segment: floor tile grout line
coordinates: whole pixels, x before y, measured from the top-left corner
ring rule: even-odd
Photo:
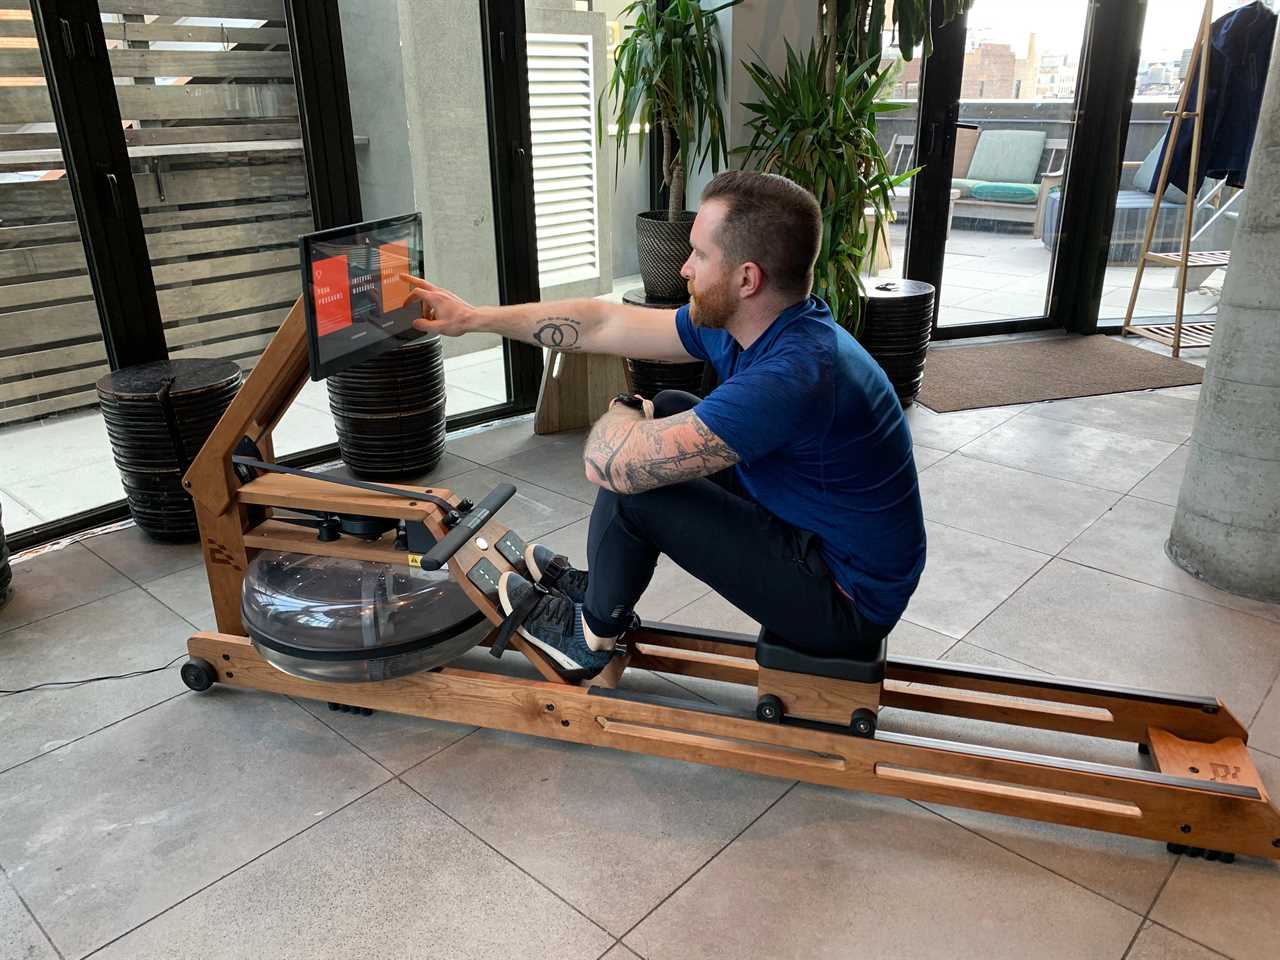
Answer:
[[[12,891],[33,922],[60,960],[65,960],[65,956],[59,948],[14,883],[3,864],[0,862],[0,876],[3,876],[6,883]]]
[[[709,857],[629,928],[618,939],[623,940],[633,932],[643,923],[690,882],[793,791],[801,781],[792,781],[779,796]]]
[[[12,490],[6,487],[3,491],[7,497],[17,504],[20,508],[36,517],[40,522],[47,522],[48,518],[46,518],[32,507],[26,502],[12,492]],[[27,479],[39,479],[39,477],[35,477]],[[15,533],[18,532],[15,528]]]
[[[283,694],[284,698],[292,703],[310,719],[320,724],[359,753],[381,768],[391,777],[395,777],[396,773],[366,751],[361,748],[340,731],[335,728],[321,717],[308,710],[293,695]]]
[[[21,767],[67,748],[86,739],[151,710],[170,702],[191,692],[184,689],[175,694],[157,702],[146,706],[125,716],[92,730],[49,750],[30,757],[0,771],[0,778]]]
[[[953,825],[1041,869],[1122,909],[1136,917],[1143,917],[1136,910],[1114,899],[1110,896],[1083,883],[985,834],[978,829],[960,822],[928,806],[922,801],[910,800],[909,802]],[[1001,814],[994,814],[1004,819],[1017,819]]]
[[[1235,960],[1235,958],[1192,937],[1168,925],[1152,919],[1148,917],[1146,922],[1197,945],[1217,957],[1221,957],[1224,960]]]
[[[28,622],[9,627],[0,628],[0,637],[15,630],[33,626],[44,622],[57,616],[77,610],[96,602],[116,596],[134,589],[143,589],[130,580],[129,586],[105,594],[61,610],[38,617]],[[119,572],[112,568],[113,572]]]
[[[1134,483],[1124,495],[1127,496],[1132,495],[1132,491],[1144,482],[1157,470],[1182,449],[1182,444],[1180,444],[1141,478],[1141,479]]]
[[[1024,467],[985,458],[959,449],[947,453],[944,457],[925,468],[921,472],[928,471],[950,457],[959,456],[976,462],[1027,475],[1027,476],[1083,488],[1083,492],[1095,493],[1100,492],[1114,495],[1117,502],[1129,494],[1075,479],[1066,478],[1030,470]],[[1144,481],[1148,473],[1135,486]],[[1158,469],[1158,465],[1151,470]]]
[[[1040,555],[1050,559],[1056,558],[1057,554],[1052,554],[1040,549],[1031,547],[998,537],[934,519],[927,516],[923,518],[928,522],[953,530],[969,534]]]
[[[283,839],[215,879],[166,907],[152,916],[94,948],[79,959],[85,960],[135,932],[150,923],[201,894],[224,880],[254,863],[321,824],[379,789],[396,780],[395,776],[390,776],[385,780],[376,784],[368,790],[336,808],[328,814],[308,824],[297,832]]]
[[[718,702],[710,698],[704,696],[673,679],[671,675],[651,670],[649,672],[661,677],[680,689],[681,690],[702,701],[712,705],[721,706]]]
[[[1174,860],[1158,890],[1144,913],[1136,931],[1120,960],[1127,960],[1145,925],[1150,919],[1150,914],[1158,903],[1181,860],[1180,854]]]
[[[1058,560],[1151,588],[1186,599],[1202,603],[1246,616],[1274,626],[1280,622],[1257,613],[1228,605],[1218,601],[1185,593],[1159,584],[1154,584],[1129,575],[1119,573],[1072,558],[1055,555],[1052,559]]]
[[[1049,555],[1039,554],[1045,557],[1044,562],[1038,565],[1036,569],[1024,578],[1012,589],[1008,595],[972,626],[965,630],[961,637],[951,639],[972,642],[967,639],[984,623],[1013,598],[1018,592],[1043,571],[1048,564],[1055,558]],[[951,635],[944,632],[913,621],[907,621],[913,623],[917,626],[932,630],[944,636],[951,637]],[[987,651],[993,653],[997,651]]]
[[[294,696],[284,695],[310,717],[320,723],[346,742],[356,750],[381,767],[391,776],[397,778],[412,770],[481,730],[487,728],[476,726],[416,761],[399,774],[365,750],[328,722],[321,716],[312,713],[300,704]],[[403,716],[415,716],[411,714],[397,714]],[[423,717],[419,719],[432,720],[432,718]],[[436,722],[449,722],[447,721],[432,721]],[[390,713],[394,711],[383,711]]]
[[[122,575],[127,577],[135,583],[142,589],[146,589],[148,584],[154,584],[169,577],[188,572],[198,567],[203,567],[205,563],[203,556],[191,564],[171,571],[161,576],[145,581],[139,581],[130,576],[128,573],[112,565]],[[110,564],[110,561],[103,558],[101,559]]]
[[[456,474],[444,479],[454,479],[461,477],[478,469],[485,469],[502,476],[520,480],[523,484],[564,499],[568,499],[580,504],[586,502],[536,482],[520,477],[516,474],[499,470],[489,465],[478,463],[475,469]],[[585,518],[585,515],[571,522],[577,522]]]
[[[1268,700],[1277,690],[1280,690],[1280,667],[1278,667],[1276,675],[1273,678],[1270,686],[1259,702],[1258,706],[1250,717],[1247,723],[1244,724],[1246,731],[1250,729]]]
[[[1043,478],[1076,484],[1095,490],[1124,496],[1126,492],[1083,481],[1079,479],[1059,476],[1038,471],[1029,470],[1022,466],[1017,466],[1001,461],[982,456],[972,452],[967,452],[963,447],[953,452],[982,462],[1020,471]],[[1149,470],[1137,483],[1142,482],[1149,474]],[[1152,466],[1152,470],[1157,468]]]
[[[616,941],[620,939],[605,927],[524,867],[429,798],[426,794],[399,776],[394,779],[405,786],[435,810],[445,817],[532,881],[586,920],[592,925]]]
[[[477,725],[461,736],[434,751],[429,755],[416,762],[396,776],[401,777],[460,744],[467,739],[482,732],[491,731],[498,729]]]
[[[596,958],[596,960],[604,960],[605,957],[621,943],[620,939],[615,939],[614,943],[609,946],[605,951]]]

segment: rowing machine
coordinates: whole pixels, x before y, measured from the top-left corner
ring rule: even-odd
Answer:
[[[505,618],[496,598],[497,578],[506,570],[522,570],[522,541],[492,515],[515,489],[506,484],[474,506],[447,490],[348,483],[273,467],[271,432],[306,379],[308,357],[301,303],[295,305],[183,479],[194,498],[218,630],[193,634],[183,678],[194,690],[220,683],[370,710],[374,709],[687,760],[763,774],[1165,841],[1171,849],[1232,859],[1236,853],[1280,859],[1280,818],[1246,750],[1247,731],[1219,700],[993,671],[942,662],[888,657],[855,661],[806,657],[767,632],[758,637],[648,623],[624,637],[625,650],[596,679],[574,685],[516,632],[509,645],[533,664],[541,680],[444,665],[376,681],[336,682],[297,676],[278,667],[250,637],[241,616],[245,573],[260,551],[386,564],[389,569],[445,569],[487,623],[478,642],[492,645]],[[876,725],[883,707],[1126,741],[1149,753],[1154,771],[891,732]],[[753,713],[618,689],[618,680],[630,667],[712,679],[752,689],[758,706]],[[284,510],[319,519],[306,525],[286,521]]]

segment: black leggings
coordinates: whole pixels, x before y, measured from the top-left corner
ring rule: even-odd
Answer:
[[[651,580],[659,554],[664,554],[798,651],[812,655],[864,659],[875,657],[888,627],[864,619],[837,586],[821,554],[815,534],[788,525],[746,495],[732,468],[717,474],[632,495],[620,495],[601,488],[591,517],[588,541],[589,584],[583,610],[587,623],[598,636],[614,636],[628,625],[631,612]],[[655,418],[668,416],[693,408],[699,398],[680,391],[663,391],[654,398]]]

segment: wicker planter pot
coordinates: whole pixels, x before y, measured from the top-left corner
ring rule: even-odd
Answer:
[[[691,253],[690,235],[695,213],[687,211],[682,212],[675,221],[668,221],[666,211],[647,211],[637,215],[638,256],[646,294],[650,299],[681,303],[688,299],[686,282],[679,271]]]

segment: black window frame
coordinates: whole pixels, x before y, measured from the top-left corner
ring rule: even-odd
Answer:
[[[97,0],[31,0],[32,15],[111,370],[167,358],[168,352],[99,7]],[[501,303],[532,302],[541,297],[538,285],[523,4],[499,0],[478,0],[480,8]],[[309,188],[316,230],[363,220],[337,0],[282,0],[284,23],[289,32]],[[446,429],[453,431],[534,411],[543,373],[543,352],[537,347],[504,339],[504,366],[509,400],[446,418]],[[15,552],[129,518],[126,501],[120,500],[7,535],[6,541]],[[278,458],[281,463],[302,468],[338,458],[338,445],[333,443]]]
[[[1147,0],[1090,0],[1082,40],[1076,101],[1062,196],[1072,201],[1064,204],[1049,275],[1044,315],[939,327],[936,320],[945,279],[944,263],[947,215],[967,30],[965,14],[942,27],[943,0],[934,0],[934,52],[923,64],[915,141],[919,149],[914,163],[926,165],[912,182],[903,277],[930,282],[936,290],[933,340],[940,341],[1057,330],[1085,334],[1119,331],[1119,326],[1098,327],[1098,317],[1140,49]]]

